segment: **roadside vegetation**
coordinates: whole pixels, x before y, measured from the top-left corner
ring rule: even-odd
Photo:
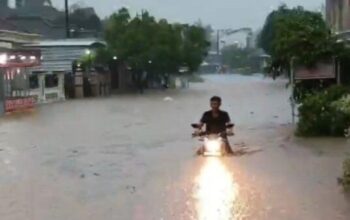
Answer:
[[[126,64],[133,77],[135,85],[141,89],[147,84],[147,80],[154,79],[160,81],[164,79],[171,79],[167,76],[189,73],[187,74],[192,74],[197,71],[207,54],[210,44],[207,39],[207,35],[206,30],[202,26],[176,23],[170,23],[165,19],[157,19],[145,11],[133,17],[132,17],[127,9],[123,8],[108,18],[106,22],[105,39],[107,43],[107,47],[98,51],[94,56],[89,55],[90,62],[101,65],[107,66],[111,63],[122,63]],[[184,72],[180,70],[187,69]]]
[[[343,171],[344,169],[343,173],[342,184],[344,188],[344,190],[348,193],[350,193],[350,158],[346,160],[345,159],[343,166]]]
[[[337,41],[320,13],[306,10],[301,7],[291,8],[283,5],[277,10],[273,11],[267,18],[258,40],[258,45],[271,55],[271,62],[269,67],[269,71],[272,75],[277,76],[283,74],[291,76],[292,68],[299,67],[303,67],[311,69],[316,66],[319,62],[326,62],[336,57],[339,59],[344,58],[349,52],[343,43]],[[350,104],[349,89],[346,85],[334,86],[337,82],[332,79],[330,80],[317,80],[297,81],[295,84],[293,98],[299,105],[299,119],[296,133],[300,136],[345,136],[350,125],[350,112],[348,109]]]
[[[350,126],[350,92],[349,88],[342,86],[332,86],[322,91],[311,92],[301,99],[299,100],[300,104],[299,111],[299,120],[296,133],[300,136],[340,136],[345,137],[348,133],[348,129]]]
[[[283,5],[268,16],[258,39],[258,44],[267,53],[272,57],[267,71],[274,77],[281,75],[288,75],[291,79],[291,74],[295,67],[302,67],[308,69],[314,68],[318,63],[327,62],[334,59],[339,64],[341,71],[341,85],[336,85],[337,81],[335,79],[296,81],[294,87],[294,91],[293,98],[299,106],[298,109],[299,118],[296,130],[296,135],[305,137],[320,136],[350,137],[350,67],[349,63],[350,59],[350,51],[343,42],[338,40],[333,34],[320,13],[306,10],[301,7],[291,8]],[[350,159],[345,161],[343,166],[344,170],[342,183],[346,191],[350,191]]]

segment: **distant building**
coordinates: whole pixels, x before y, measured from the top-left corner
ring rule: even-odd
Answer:
[[[51,6],[52,4],[51,5],[51,0],[15,0],[15,4],[16,8],[25,7],[36,7],[47,6]]]
[[[17,30],[23,32],[41,34],[44,38],[49,39],[61,39],[65,37],[65,28],[66,27],[57,25],[48,19],[46,19],[40,16],[31,16],[27,15],[29,16],[10,16],[6,18],[7,22],[8,22],[16,26]]]
[[[350,30],[350,1],[348,0],[326,0],[326,19],[328,24],[329,24],[333,31],[338,33]]]
[[[7,9],[8,5],[8,0],[0,0],[0,8],[6,7]]]
[[[23,44],[33,43],[39,40],[42,37],[39,35],[26,32],[19,32],[17,31],[17,27],[11,23],[7,22],[6,20],[0,19],[0,52],[2,51],[1,50],[21,48]]]
[[[53,7],[50,0],[16,0],[14,7],[9,7],[9,0],[0,0],[0,18],[7,21],[16,27],[16,31],[30,33],[34,33],[42,35],[43,38],[48,39],[61,39],[66,37],[65,18],[65,13]],[[76,38],[84,38],[99,37],[102,29],[102,24],[94,9],[90,7],[85,8],[78,8],[71,12],[70,19],[70,23],[71,37]]]

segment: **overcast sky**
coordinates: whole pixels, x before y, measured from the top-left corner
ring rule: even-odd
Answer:
[[[277,7],[283,2],[290,6],[301,5],[310,10],[319,10],[325,1],[325,0],[247,0],[69,0],[71,4],[78,2],[84,2],[85,5],[94,7],[99,15],[104,17],[112,13],[121,7],[126,6],[130,9],[131,12],[136,12],[145,9],[149,11],[158,18],[166,18],[171,21],[191,23],[201,19],[204,24],[210,24],[215,28],[237,28],[245,26],[256,28],[262,27],[266,15],[273,9]],[[59,8],[63,8],[64,0],[52,0],[53,4]]]

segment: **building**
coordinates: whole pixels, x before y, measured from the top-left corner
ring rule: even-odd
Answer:
[[[18,100],[18,103],[23,103],[22,107],[31,98],[22,92],[28,88],[20,82],[23,78],[27,78],[28,74],[24,65],[33,66],[33,63],[30,62],[35,60],[32,58],[38,56],[26,55],[31,53],[31,51],[20,51],[23,45],[24,44],[33,43],[39,40],[41,36],[36,34],[25,33],[16,31],[16,27],[12,24],[2,19],[0,19],[0,81],[0,115],[6,111],[15,110],[18,106],[14,105],[14,100]],[[22,57],[18,62],[14,62],[16,57]],[[25,82],[25,80],[21,82]]]
[[[83,56],[92,54],[97,48],[104,47],[105,43],[96,39],[63,39],[59,40],[43,40],[33,44],[26,44],[24,48],[40,50],[42,55],[41,66],[31,69],[31,95],[35,96],[39,103],[46,103],[56,101],[65,100],[65,95],[66,91],[65,86],[65,77],[70,78],[73,74],[73,63],[80,60]],[[82,90],[83,83],[80,82],[81,86],[76,92],[76,97],[80,97],[84,96],[84,92]]]
[[[34,97],[31,96],[30,91],[29,81],[30,77],[30,73],[29,68],[40,65],[40,51],[36,50],[23,50],[13,49],[1,52],[0,53],[0,83],[1,81],[0,90],[1,104],[0,113],[11,112],[34,107],[35,103]]]
[[[28,7],[35,7],[48,6],[52,6],[51,0],[16,0],[14,1],[15,5],[14,4],[15,8]],[[9,4],[10,0],[0,0],[0,6],[7,7],[9,7]]]
[[[8,0],[0,0],[0,8],[7,8],[8,6]]]
[[[327,22],[335,33],[341,33],[350,30],[350,1],[348,0],[326,0],[326,18]]]
[[[33,43],[40,39],[40,35],[35,34],[23,33],[15,31],[5,30],[1,30],[0,28],[0,52],[1,50],[12,49],[21,48],[23,44]],[[0,27],[1,29],[1,25]]]
[[[41,16],[36,16],[32,15],[22,16],[17,15],[13,16],[6,17],[6,21],[16,26],[16,29],[22,32],[35,33],[40,35],[47,39],[61,39],[65,37],[66,36],[65,27],[61,25],[58,25],[48,19],[45,18]]]
[[[15,3],[17,8],[22,7],[35,7],[48,6],[52,6],[51,0],[16,0]]]

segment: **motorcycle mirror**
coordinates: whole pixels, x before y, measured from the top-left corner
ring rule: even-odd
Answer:
[[[200,127],[200,125],[198,124],[191,124],[191,126],[195,129],[199,129]]]
[[[234,127],[234,124],[228,124],[227,123],[226,128],[230,129]]]

